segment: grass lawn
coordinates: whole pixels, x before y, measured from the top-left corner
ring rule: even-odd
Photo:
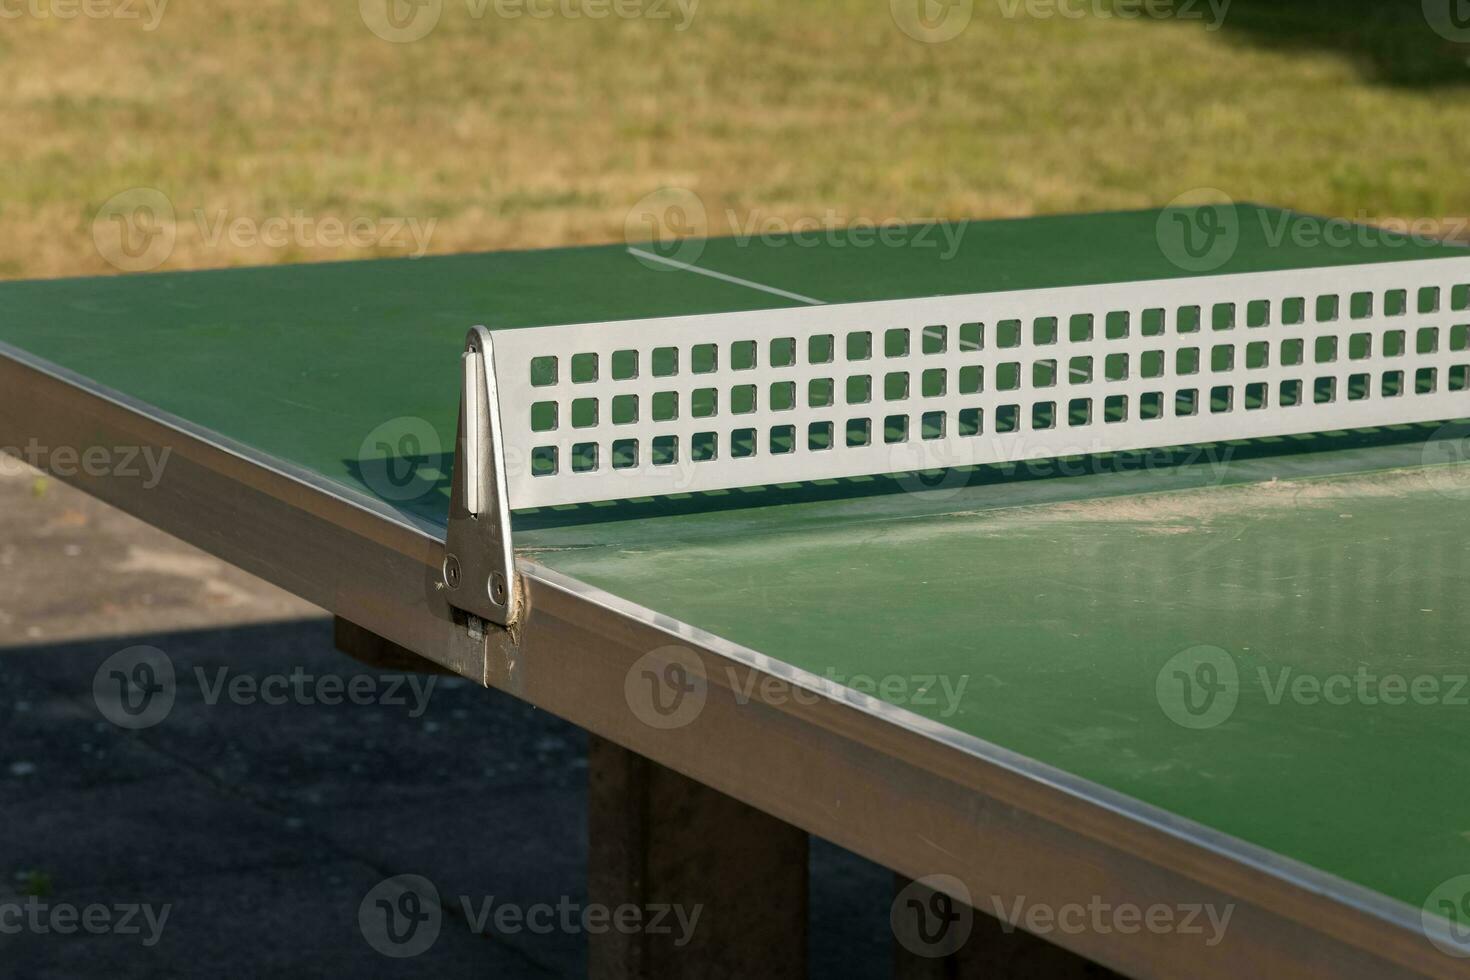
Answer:
[[[1381,217],[1470,216],[1470,48],[1431,30],[1419,2],[1234,0],[1219,23],[1207,2],[1188,0],[1196,19],[1121,18],[1108,6],[1082,17],[1051,15],[1042,0],[973,0],[973,19],[955,39],[925,44],[902,32],[885,0],[616,0],[660,17],[566,17],[580,0],[528,0],[553,17],[503,16],[493,0],[445,0],[434,31],[412,43],[389,43],[368,28],[383,0],[221,0],[167,5],[155,21],[146,0],[90,0],[137,19],[35,16],[75,0],[22,0],[0,22],[0,57],[10,89],[1,106],[0,278],[114,273],[93,233],[99,208],[117,193],[144,186],[162,193],[173,210],[176,241],[161,268],[206,267],[620,240],[634,204],[660,186],[684,187],[704,204],[709,233],[735,233],[755,222],[997,216],[1161,205],[1198,186],[1329,215]],[[249,228],[292,216],[305,229],[271,241],[253,241]],[[321,220],[362,221],[362,241],[342,244]]]

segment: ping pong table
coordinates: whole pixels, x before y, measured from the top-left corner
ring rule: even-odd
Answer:
[[[1470,666],[1470,537],[1457,532],[1470,489],[1461,416],[1470,416],[1470,257],[1464,250],[1375,232],[1334,243],[1272,233],[1303,216],[1243,204],[1213,213],[1150,211],[911,228],[885,236],[832,232],[820,244],[768,237],[0,284],[0,444],[81,488],[329,610],[347,630],[532,702],[604,739],[593,782],[646,805],[599,868],[609,892],[677,880],[710,903],[709,964],[800,973],[805,833],[820,835],[1087,961],[1134,976],[1463,976],[1470,959],[1470,782],[1464,778]],[[509,578],[464,602],[445,548],[457,520],[464,540],[507,549]],[[593,959],[606,974],[679,972],[647,950]],[[641,760],[740,809],[658,793]],[[157,485],[109,461],[127,449],[169,454]],[[1188,233],[1224,230],[1227,249],[1190,248]],[[473,518],[495,511],[503,537],[464,524],[465,495]],[[493,431],[471,418],[488,385]],[[446,846],[506,847],[490,826],[483,839]]]

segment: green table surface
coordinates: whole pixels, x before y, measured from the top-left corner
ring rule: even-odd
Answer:
[[[1177,453],[1174,465],[1153,467],[1147,455],[1092,459],[1074,476],[1006,476],[926,490],[922,481],[872,481],[870,495],[751,507],[776,492],[733,496],[746,506],[522,530],[516,539],[523,552],[564,573],[737,643],[1195,821],[1417,906],[1442,882],[1470,871],[1470,782],[1465,777],[1470,713],[1470,536],[1459,526],[1470,503],[1470,466],[1441,461],[1464,458],[1463,443],[1425,442],[1429,429],[1298,452],[1295,441]],[[1205,663],[1238,682],[1237,701],[1191,693],[1198,715],[1184,714],[1181,672],[1197,681]]]
[[[374,494],[361,469],[365,459],[402,432],[414,431],[431,466],[441,464],[454,439],[458,394],[453,366],[470,327],[481,322],[493,329],[786,307],[796,302],[746,286],[642,262],[618,246],[95,278],[0,283],[0,339],[166,411],[337,482]],[[942,230],[920,225],[884,245],[867,232],[834,233],[831,243],[813,247],[782,239],[718,239],[664,250],[711,270],[832,303],[1179,277],[1190,274],[1170,259],[1168,231],[1175,216],[1198,221],[1197,213],[1156,210],[979,222]],[[1376,231],[1336,234],[1310,248],[1292,228],[1322,229],[1321,222],[1278,210],[1242,204],[1229,212],[1235,247],[1213,274],[1464,256],[1468,252]],[[394,504],[429,522],[442,523],[448,500],[439,494]]]
[[[555,569],[796,666],[877,692],[917,713],[1418,906],[1439,882],[1470,871],[1470,782],[1464,778],[1470,665],[1466,595],[1470,550],[1459,523],[1470,500],[1467,467],[1421,464],[1458,458],[1417,429],[1356,439],[1288,440],[1159,458],[1143,470],[1110,471],[1147,457],[1098,458],[1067,478],[974,470],[933,488],[913,477],[517,515],[519,548]],[[0,284],[0,341],[354,492],[374,494],[363,468],[384,433],[422,419],[434,437],[413,444],[424,472],[447,472],[459,394],[457,358],[468,326],[482,322],[500,330],[541,324],[781,307],[793,300],[685,271],[657,271],[612,246],[536,252]],[[820,248],[721,239],[700,246],[698,265],[830,302],[1183,276],[1158,246],[1159,211],[972,224],[955,256],[909,246]],[[1269,240],[1283,213],[1241,206],[1239,246],[1216,274],[1465,254],[1443,248],[1305,248]],[[1439,687],[1430,703],[1307,703],[1290,685],[1358,683],[1359,670]],[[1191,728],[1170,719],[1167,684],[1213,680],[1222,668],[1239,678],[1238,703]],[[448,502],[442,478],[420,498],[387,502],[424,525],[443,525]]]

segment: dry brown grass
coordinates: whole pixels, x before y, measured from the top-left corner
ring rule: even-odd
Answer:
[[[616,240],[633,203],[662,184],[687,187],[703,198],[715,233],[732,231],[726,211],[783,220],[1006,215],[1158,205],[1195,186],[1337,215],[1470,215],[1465,150],[1470,91],[1461,86],[1396,87],[1368,81],[1348,58],[1326,51],[1270,50],[1196,24],[1004,17],[996,0],[978,0],[976,20],[956,41],[921,45],[898,31],[883,0],[703,0],[687,31],[657,20],[471,17],[465,0],[448,0],[438,29],[418,43],[388,44],[367,30],[355,1],[214,0],[168,6],[152,33],[133,20],[0,19],[0,57],[12,89],[0,107],[0,156],[6,163],[0,218],[0,277],[112,273],[93,242],[93,221],[103,201],[132,186],[156,187],[174,204],[179,238],[165,269],[406,254],[411,244],[325,247],[299,240],[284,247],[209,242],[194,213],[259,221],[276,216],[435,220],[430,252]]]

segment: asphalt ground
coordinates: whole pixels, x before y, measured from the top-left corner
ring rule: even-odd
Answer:
[[[586,962],[586,736],[576,727],[467,680],[378,672],[335,651],[330,619],[319,610],[58,483],[9,463],[0,469],[0,876],[0,976],[34,978],[329,976],[541,977],[583,975]],[[890,873],[822,841],[812,849],[812,975],[877,978],[891,973]],[[429,948],[410,958],[388,956],[358,916],[386,879],[411,874],[431,882],[441,900],[440,930]],[[141,665],[173,672],[173,695],[141,709],[108,699],[106,677]]]

